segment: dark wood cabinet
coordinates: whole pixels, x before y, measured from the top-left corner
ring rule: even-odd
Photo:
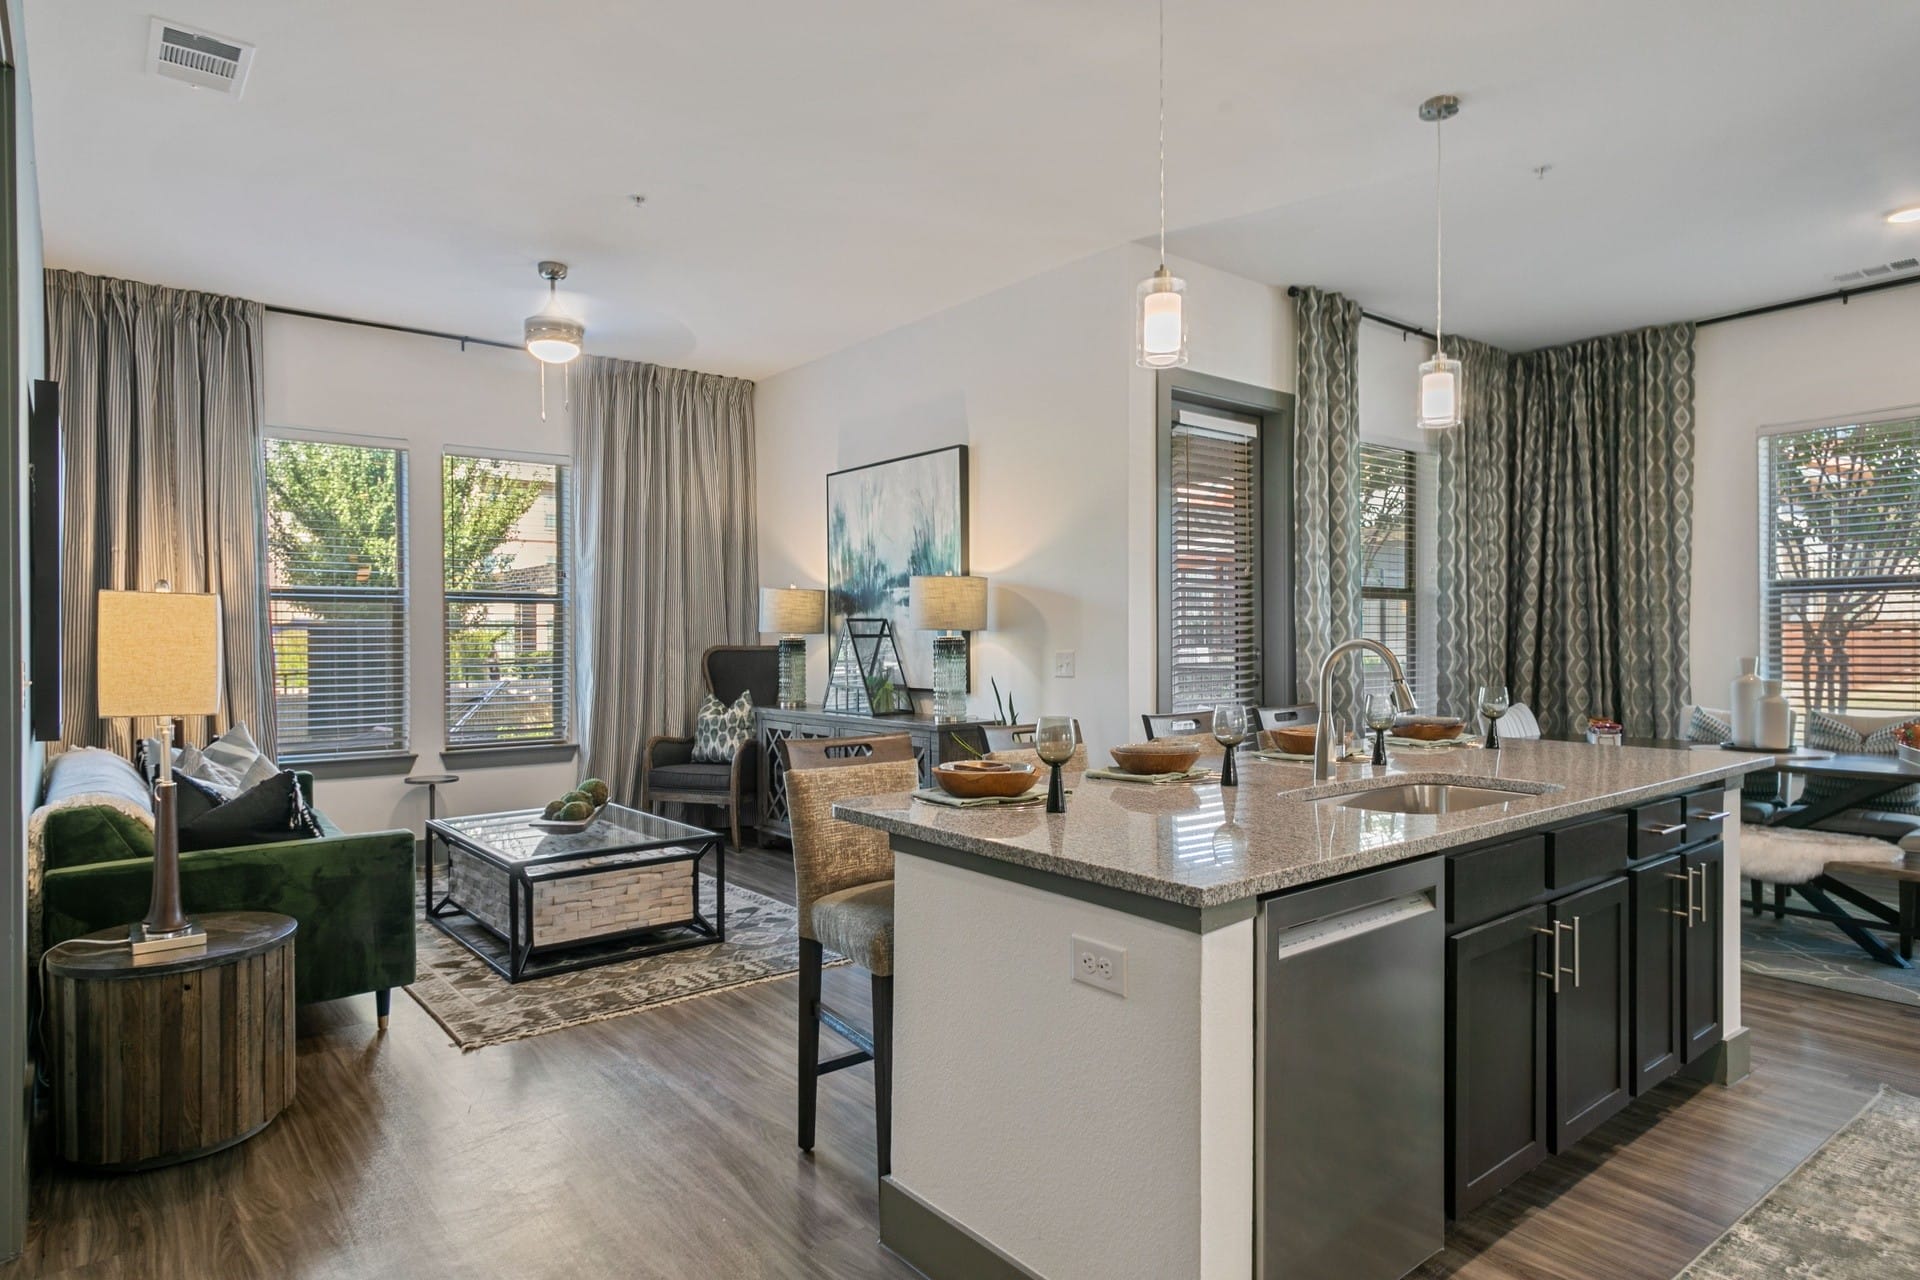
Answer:
[[[1628,885],[1632,938],[1630,954],[1632,1016],[1630,1040],[1632,1091],[1637,1096],[1674,1074],[1683,1063],[1682,1026],[1682,988],[1685,902],[1683,857],[1670,855],[1628,870]]]
[[[1455,934],[1448,942],[1448,1059],[1450,1083],[1447,1128],[1451,1162],[1447,1212],[1454,1217],[1471,1209],[1548,1156],[1549,1147],[1548,1010],[1549,980],[1544,976],[1550,932],[1548,907],[1540,904]]]
[[[1553,1084],[1552,1150],[1564,1150],[1625,1106],[1631,1097],[1629,1062],[1628,938],[1629,934],[1627,880],[1617,875],[1590,888],[1556,899],[1550,906],[1549,964],[1559,957],[1558,979],[1550,982],[1549,1021]]]
[[[1683,928],[1682,1039],[1684,1061],[1691,1063],[1711,1051],[1724,1037],[1721,1015],[1724,980],[1723,964],[1724,896],[1722,877],[1724,846],[1718,839],[1684,854],[1686,915]]]

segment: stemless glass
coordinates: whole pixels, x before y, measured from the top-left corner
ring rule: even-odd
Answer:
[[[1249,731],[1249,709],[1241,704],[1227,704],[1215,707],[1213,721],[1213,736],[1223,749],[1223,761],[1219,784],[1224,787],[1237,786],[1236,749],[1247,738]]]
[[[1364,714],[1367,727],[1374,732],[1375,741],[1372,765],[1384,767],[1387,763],[1385,740],[1387,731],[1393,727],[1397,714],[1397,708],[1390,694],[1383,692],[1373,692],[1366,695]]]
[[[1507,687],[1503,685],[1486,685],[1479,688],[1478,705],[1481,716],[1487,721],[1488,728],[1485,743],[1486,748],[1497,750],[1500,746],[1496,722],[1510,709],[1510,701]]]
[[[1041,716],[1036,720],[1033,741],[1033,746],[1037,756],[1051,768],[1046,813],[1065,813],[1066,807],[1061,768],[1072,756],[1078,743],[1073,718],[1069,716]]]

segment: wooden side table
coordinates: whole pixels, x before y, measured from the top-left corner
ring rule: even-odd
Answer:
[[[46,1033],[51,1053],[56,1151],[68,1162],[114,1170],[134,1170],[189,1160],[234,1145],[266,1127],[295,1094],[295,921],[283,915],[224,911],[195,918],[209,935],[205,950],[136,966],[126,950],[50,949],[46,959]],[[91,934],[88,941],[124,939],[123,928]]]

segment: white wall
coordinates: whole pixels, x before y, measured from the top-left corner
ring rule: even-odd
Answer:
[[[447,448],[498,448],[520,453],[569,454],[571,435],[558,378],[549,377],[549,420],[541,422],[536,366],[523,353],[327,322],[271,314],[266,329],[264,378],[268,429],[291,428],[393,440],[409,449],[410,520],[407,568],[412,591],[409,616],[410,746],[418,756],[413,768],[378,777],[321,777],[316,784],[316,805],[349,831],[421,826],[426,812],[426,790],[402,784],[402,773],[459,773],[462,781],[440,789],[440,812],[457,814],[537,805],[567,789],[578,778],[574,760],[489,765],[443,756],[440,486],[441,455]]]
[[[1769,427],[1881,416],[1920,405],[1920,285],[1852,299],[1846,305],[1823,304],[1700,329],[1696,341],[1696,477],[1691,610],[1693,696],[1701,704],[1723,706],[1740,657],[1759,653],[1758,438]]]
[[[1016,695],[1023,718],[1042,712],[1077,715],[1094,749],[1138,738],[1138,714],[1152,708],[1155,684],[1154,376],[1131,363],[1133,288],[1156,264],[1146,249],[1128,244],[1017,284],[760,382],[757,399],[760,566],[763,584],[825,585],[824,476],[830,471],[957,443],[970,446],[970,568],[990,579],[989,631],[974,638],[974,712],[991,714],[990,676]],[[1173,263],[1188,282],[1194,370],[1277,389],[1291,389],[1293,336],[1285,292],[1194,264]],[[816,700],[824,687],[827,640],[810,642],[809,692]],[[1052,676],[1053,653],[1075,650],[1077,675],[1069,681]]]

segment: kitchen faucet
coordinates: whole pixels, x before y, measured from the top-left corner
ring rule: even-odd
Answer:
[[[1405,680],[1399,660],[1386,646],[1369,638],[1350,639],[1334,647],[1323,662],[1318,679],[1318,700],[1320,719],[1314,747],[1314,781],[1324,781],[1332,778],[1334,755],[1333,741],[1335,730],[1332,719],[1332,673],[1339,658],[1348,653],[1365,650],[1375,652],[1385,663],[1393,682],[1392,694],[1397,708],[1404,713],[1413,713],[1417,708],[1416,700]]]

